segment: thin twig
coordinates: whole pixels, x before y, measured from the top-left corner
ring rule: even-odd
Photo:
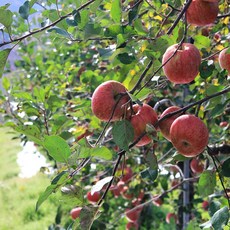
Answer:
[[[209,100],[213,98],[227,93],[230,92],[230,87],[227,88],[221,91],[206,97],[202,99],[195,102],[191,103],[184,107],[180,109],[173,112],[167,114],[158,120],[154,125],[156,128],[159,124],[159,123],[168,118],[177,114],[182,113],[191,108],[194,106],[201,104],[204,102]]]
[[[141,75],[139,79],[133,88],[133,89],[128,92],[131,94],[133,94],[137,89],[141,83],[143,79],[146,75],[148,71],[151,67],[153,63],[152,59],[148,64],[147,66]]]
[[[188,0],[184,6],[184,7],[176,19],[173,24],[169,29],[167,32],[167,35],[170,35],[179,22],[182,17],[190,5],[192,1],[193,0]]]
[[[214,164],[220,180],[222,186],[226,196],[227,201],[228,199],[228,205],[230,209],[230,199],[229,197],[226,189],[221,175],[217,165],[215,161],[215,157],[211,154],[208,155],[212,158]],[[213,152],[212,151],[212,149],[207,146],[208,152],[209,153]]]

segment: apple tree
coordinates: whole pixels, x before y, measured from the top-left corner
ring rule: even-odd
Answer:
[[[51,163],[55,171],[50,183],[37,200],[36,210],[51,196],[56,199],[59,205],[54,223],[48,229],[219,229],[228,229],[230,225],[229,221],[230,195],[230,140],[229,136],[230,92],[229,82],[230,64],[230,22],[229,2],[225,0],[167,0],[163,1],[135,0],[126,1],[116,0],[109,1],[93,0],[32,0],[24,2],[16,11],[11,10],[10,4],[0,6],[1,41],[0,46],[0,73],[2,77],[1,110],[4,125],[13,129],[22,142],[32,140]],[[12,59],[16,54],[18,59]]]

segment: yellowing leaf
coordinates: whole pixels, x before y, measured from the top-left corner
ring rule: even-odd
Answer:
[[[224,24],[229,25],[229,17],[226,17],[224,20]]]
[[[224,49],[224,46],[222,45],[217,45],[216,48],[217,50],[221,50]]]
[[[162,17],[161,17],[158,15],[153,18],[160,21],[162,21]]]
[[[134,70],[130,70],[130,73],[133,77],[136,73],[136,71]]]

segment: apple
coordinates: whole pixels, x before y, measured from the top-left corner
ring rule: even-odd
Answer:
[[[219,62],[220,66],[222,69],[226,69],[230,75],[230,48],[226,48],[222,50],[219,55]]]
[[[133,198],[134,196],[134,194],[129,191],[129,187],[128,186],[124,186],[121,193],[122,197],[129,200]]]
[[[203,201],[202,203],[202,207],[204,210],[208,210],[209,204],[209,202],[207,201]]]
[[[139,227],[137,222],[128,222],[126,225],[126,230],[138,230]]]
[[[199,51],[193,44],[187,43],[183,43],[179,49],[178,48],[178,44],[175,44],[169,47],[168,47],[163,56],[162,60],[162,64],[167,63],[163,66],[163,70],[165,74],[169,81],[170,81],[177,84],[186,84],[192,82],[195,78],[199,72],[199,67],[201,63],[201,56]]]
[[[113,194],[115,198],[119,197],[121,195],[119,187],[115,185],[111,185],[110,189],[109,189]]]
[[[88,190],[87,195],[88,196],[86,196],[89,202],[94,203],[98,202],[99,201],[101,197],[100,192],[94,192],[92,195],[90,190],[89,192]]]
[[[163,203],[162,199],[161,198],[157,198],[153,200],[152,199],[152,203],[156,206],[158,207],[162,205]],[[158,196],[159,195],[155,195],[154,197],[153,195],[153,198]]]
[[[182,115],[176,119],[172,124],[170,129],[170,133],[171,141],[174,146],[180,154],[185,156],[188,157],[194,157],[198,155],[202,152],[203,152],[208,143],[209,137],[209,133],[207,128],[203,121],[197,117],[193,115]]]
[[[103,121],[115,121],[120,119],[123,115],[125,111],[125,107],[124,105],[129,101],[129,97],[127,96],[122,96],[122,97],[118,103],[117,102],[119,98],[119,94],[124,93],[128,90],[121,84],[122,83],[115,81],[111,80],[103,83],[97,87],[92,96],[92,101],[91,105],[93,113],[98,118]],[[111,120],[110,119],[112,115],[113,111],[115,111]]]
[[[192,172],[196,174],[198,173],[198,174],[203,172],[204,168],[204,164],[202,163],[203,162],[195,158],[193,158],[190,162],[190,167]]]
[[[149,124],[154,125],[157,121],[158,120],[157,115],[153,108],[147,104],[143,104],[142,106],[137,104],[136,103],[133,107],[133,113],[130,120],[132,125],[134,129],[134,140],[136,140],[146,129],[146,125]],[[143,146],[148,144],[153,140],[147,135],[141,138],[141,140],[135,145],[138,146]]]
[[[179,184],[179,180],[175,179],[174,179],[171,184],[172,188],[173,187]]]
[[[74,220],[80,216],[80,213],[82,209],[82,207],[75,207],[77,208],[73,208],[70,212],[70,214],[73,220]]]
[[[227,127],[229,123],[226,121],[222,121],[224,122],[220,122],[219,126],[222,127]]]
[[[125,182],[125,183],[129,182],[133,175],[132,169],[129,167],[125,167],[123,170],[123,177],[122,175],[121,180]]]
[[[170,128],[173,122],[176,118],[180,116],[180,114],[176,114],[176,115],[170,117],[164,120],[159,123],[159,128],[162,134],[166,139],[170,141]],[[160,119],[166,115],[167,114],[178,110],[182,108],[176,106],[172,106],[168,108],[161,114]]]
[[[173,219],[174,219],[176,224],[177,220],[177,215],[174,213],[168,213],[166,216],[166,221],[169,225],[170,224],[170,220]]]
[[[125,213],[126,217],[129,222],[136,222],[138,219],[142,210],[142,207],[135,209],[129,209],[131,208],[126,209]]]
[[[219,9],[218,6],[218,1],[212,1],[196,0],[192,0],[192,1],[186,12],[186,18],[188,23],[194,25],[199,26],[203,26],[207,25],[212,24],[214,23],[217,17]]]

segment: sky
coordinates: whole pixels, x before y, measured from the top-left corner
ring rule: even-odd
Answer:
[[[10,10],[13,11],[18,11],[19,8],[22,4],[23,6],[23,3],[27,0],[0,0],[0,6],[2,6],[8,3],[11,4],[9,7]]]

